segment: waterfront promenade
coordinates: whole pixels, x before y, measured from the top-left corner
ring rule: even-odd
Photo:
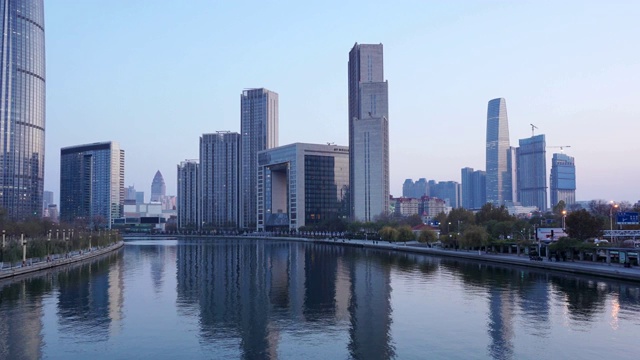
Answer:
[[[101,248],[93,248],[88,251],[77,252],[69,253],[68,256],[61,254],[52,255],[50,261],[31,262],[29,258],[26,265],[0,269],[0,280],[15,277],[21,275],[37,272],[82,261],[103,255],[119,249],[125,244],[122,240],[118,242]]]
[[[337,244],[398,251],[461,258],[486,262],[530,267],[534,268],[597,276],[633,281],[640,281],[640,267],[625,268],[622,264],[594,262],[588,261],[550,261],[544,257],[542,261],[531,261],[528,255],[500,253],[496,254],[467,250],[459,250],[435,248],[417,242],[397,243],[391,243],[383,241],[360,240],[328,239],[321,240],[313,239],[300,239],[318,243]]]

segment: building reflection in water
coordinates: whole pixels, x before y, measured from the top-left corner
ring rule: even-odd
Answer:
[[[121,324],[124,293],[121,258],[122,253],[116,253],[104,258],[88,263],[74,265],[56,270],[51,273],[41,273],[25,279],[0,283],[0,359],[35,359],[42,358],[43,338],[43,299],[56,294],[57,317],[60,334],[71,333],[89,337],[93,341],[107,341],[111,333],[118,331]]]
[[[58,293],[58,318],[61,333],[78,334],[89,337],[93,341],[108,341],[111,330],[116,332],[122,318],[123,294],[123,272],[119,253],[110,256],[102,260],[83,264],[71,269],[59,272],[57,276]]]
[[[20,281],[1,288],[0,297],[0,304],[3,310],[0,319],[0,359],[37,359],[42,358],[41,350],[43,345],[42,330],[42,296],[51,290],[51,283],[42,277]]]
[[[212,343],[236,338],[244,358],[277,358],[281,332],[306,334],[310,332],[330,332],[342,326],[349,335],[348,347],[352,357],[358,359],[390,358],[394,355],[390,333],[391,316],[390,295],[390,265],[381,263],[380,257],[369,257],[360,249],[346,249],[339,246],[282,242],[242,241],[179,243],[177,253],[177,270],[178,306],[184,310],[197,309],[200,315],[201,335],[204,340]],[[344,258],[358,256],[354,261]]]

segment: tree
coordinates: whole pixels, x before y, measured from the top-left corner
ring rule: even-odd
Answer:
[[[400,241],[405,242],[415,240],[415,235],[412,230],[410,226],[406,225],[401,225],[397,230],[396,241]]]
[[[395,241],[395,240],[397,236],[397,230],[389,226],[384,226],[379,232],[380,237],[382,240],[389,241]]]
[[[416,214],[409,216],[403,220],[403,221],[411,227],[412,227],[423,224],[423,222],[421,216],[417,214]]]
[[[450,231],[458,232],[462,232],[465,226],[475,225],[475,218],[474,213],[470,211],[463,208],[457,208],[452,210],[451,210],[447,217],[447,223],[450,223]]]
[[[428,229],[423,229],[420,233],[418,237],[418,242],[423,243],[435,242],[437,239],[436,233],[432,230]]]
[[[571,212],[566,218],[566,231],[571,238],[582,240],[598,237],[602,234],[603,220],[591,214],[586,210],[582,209],[577,211]]]
[[[488,240],[488,234],[484,227],[475,225],[467,227],[461,238],[461,245],[464,246],[473,248],[474,247],[480,247],[487,244]]]
[[[490,203],[486,203],[486,204],[482,206],[481,210],[475,214],[475,223],[479,225],[483,225],[489,221],[494,220],[498,222],[509,221],[514,221],[515,217],[510,215],[508,211],[504,205],[497,207]]]

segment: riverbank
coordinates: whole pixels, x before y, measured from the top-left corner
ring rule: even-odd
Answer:
[[[540,261],[530,260],[528,256],[523,254],[488,254],[484,252],[461,250],[454,250],[428,247],[424,244],[415,242],[401,243],[392,243],[380,241],[375,242],[367,240],[323,239],[291,238],[285,238],[273,237],[272,240],[281,240],[285,239],[343,246],[343,245],[367,248],[397,251],[458,258],[501,264],[523,266],[533,268],[577,274],[603,277],[629,281],[640,282],[640,268],[636,267],[625,268],[622,264],[610,264],[586,261],[575,261],[555,262],[544,258]],[[256,239],[266,239],[263,237],[250,237]]]
[[[500,264],[521,266],[546,270],[602,277],[621,280],[640,282],[640,267],[625,268],[622,264],[593,262],[589,261],[565,261],[561,262],[551,261],[545,258],[539,261],[530,260],[528,256],[523,254],[489,254],[484,252],[435,248],[414,241],[406,243],[391,243],[382,241],[334,239],[314,239],[298,237],[239,236],[232,236],[227,235],[218,237],[241,239],[248,239],[286,241],[294,241],[318,243],[340,246],[352,246],[366,248],[397,251],[458,258]],[[185,238],[208,238],[213,236],[184,235],[144,236],[135,235],[130,237],[125,235],[124,239],[130,241],[153,238],[154,239],[175,240]]]
[[[43,261],[19,267],[5,268],[0,271],[0,280],[40,271],[51,269],[57,267],[75,263],[100,256],[117,250],[124,246],[124,242],[120,241],[109,246],[84,252],[71,254],[67,257],[63,256],[55,257],[50,261]]]

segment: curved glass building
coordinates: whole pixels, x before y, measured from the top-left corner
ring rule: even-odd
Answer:
[[[510,146],[509,137],[508,120],[506,106],[506,102],[504,98],[497,98],[489,101],[488,105],[487,118],[486,147],[486,201],[498,206],[503,205],[505,201],[512,201],[511,193],[512,187],[509,169],[509,152]]]
[[[44,176],[45,126],[45,62],[44,9],[43,0],[0,0],[0,23],[2,30],[0,61],[0,207],[4,208],[11,219],[22,220],[31,217],[40,217],[42,212],[43,181]]]

